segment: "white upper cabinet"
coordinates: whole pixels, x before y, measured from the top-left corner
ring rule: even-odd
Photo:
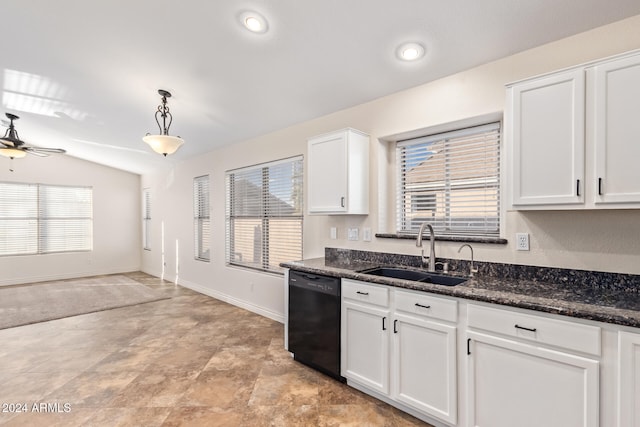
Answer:
[[[511,128],[513,179],[513,205],[549,205],[582,203],[584,199],[584,139],[585,79],[584,69],[567,71],[542,78],[515,85],[509,88]]]
[[[590,109],[593,113],[593,118],[591,132],[594,138],[595,150],[595,185],[594,200],[596,204],[623,203],[640,203],[640,168],[638,164],[640,157],[640,54],[600,64],[589,69],[589,76],[593,88]]]
[[[369,213],[369,136],[359,131],[350,128],[315,137],[308,139],[308,199],[309,213],[316,214],[354,214],[365,215]]]
[[[640,154],[640,51],[627,54],[512,84],[508,87],[507,124],[508,145],[511,149],[510,168],[512,205],[514,209],[585,209],[640,208],[640,168],[636,167]]]

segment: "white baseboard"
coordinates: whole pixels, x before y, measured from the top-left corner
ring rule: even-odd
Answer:
[[[182,286],[203,294],[244,309],[284,324],[284,316],[280,313],[265,308],[249,302],[245,301],[224,293],[204,287],[198,284],[184,280],[178,279],[178,285]]]
[[[99,271],[85,271],[67,272],[58,274],[42,275],[26,276],[18,278],[4,279],[0,279],[0,286],[6,286],[24,284],[52,281],[72,279],[86,277],[115,274],[121,274],[138,271],[140,270],[136,266],[129,269],[119,269]]]

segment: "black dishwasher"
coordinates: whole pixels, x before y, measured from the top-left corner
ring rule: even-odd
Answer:
[[[340,279],[326,276],[295,271],[290,271],[289,276],[288,336],[288,350],[294,354],[294,359],[341,381],[346,381],[340,374]]]

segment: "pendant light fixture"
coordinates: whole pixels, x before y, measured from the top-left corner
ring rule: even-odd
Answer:
[[[146,143],[156,152],[165,156],[168,154],[172,154],[185,142],[182,138],[178,136],[175,137],[168,134],[170,126],[172,122],[172,116],[167,105],[167,98],[171,97],[171,93],[163,89],[159,89],[158,92],[162,98],[161,99],[162,104],[158,106],[155,116],[160,132],[158,135],[147,134],[142,140]],[[160,123],[159,117],[162,117],[162,126]]]

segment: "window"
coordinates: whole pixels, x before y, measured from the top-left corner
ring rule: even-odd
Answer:
[[[142,212],[143,216],[142,220],[143,232],[143,249],[147,250],[151,250],[150,241],[150,237],[151,231],[150,227],[151,221],[151,196],[150,189],[146,188],[147,189],[143,189],[142,208]]]
[[[78,187],[15,183],[0,183],[0,255],[28,255],[61,252],[88,251],[92,249],[92,187]]]
[[[209,191],[209,176],[201,176],[194,178],[193,184],[194,216],[194,251],[196,260],[210,261],[210,214]]]
[[[437,235],[444,236],[498,237],[500,224],[500,123],[492,123],[403,141],[397,143],[396,162],[398,173],[397,218],[397,233],[416,233],[421,224],[426,221],[432,224]]]
[[[226,177],[226,263],[273,272],[282,272],[279,262],[302,259],[303,195],[303,164],[302,157],[294,158],[227,172]]]

